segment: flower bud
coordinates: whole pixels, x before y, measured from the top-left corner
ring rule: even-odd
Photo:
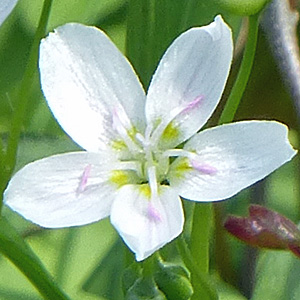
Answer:
[[[224,227],[234,236],[250,245],[263,248],[276,249],[289,249],[300,258],[300,231],[294,223],[287,218],[276,212],[259,205],[251,205],[249,209],[249,217],[243,217],[229,216],[225,222]]]
[[[163,263],[159,263],[159,271],[155,275],[155,281],[160,290],[166,295],[167,299],[172,300],[185,300],[190,299],[193,293],[193,289],[188,277],[189,275],[184,267],[179,265]]]

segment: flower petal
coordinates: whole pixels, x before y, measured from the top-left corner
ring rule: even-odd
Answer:
[[[85,149],[92,152],[107,148],[116,133],[113,127],[113,113],[117,110],[122,118],[125,111],[132,124],[139,130],[143,130],[145,121],[144,112],[145,93],[133,69],[127,60],[103,32],[96,28],[73,23],[59,27],[40,43],[40,59],[39,63],[42,88],[51,110],[63,129],[71,136],[73,140]],[[120,122],[126,123],[127,119]]]
[[[225,199],[230,197],[247,187],[260,180],[291,159],[297,153],[291,146],[288,140],[288,128],[281,123],[269,121],[245,121],[220,126],[205,130],[194,136],[183,148],[190,152],[195,158],[177,158],[171,166],[169,176],[170,185],[178,191],[179,195],[190,200],[201,201],[215,201]]]
[[[177,194],[173,190],[166,186],[161,186],[159,190],[159,199],[150,199],[149,185],[125,185],[118,191],[116,199],[113,204],[111,214],[111,221],[118,231],[127,245],[136,255],[137,262],[143,260],[176,237],[181,233],[183,228],[184,218],[181,201]]]
[[[219,15],[215,21],[207,26],[191,29],[181,35],[173,42],[164,55],[151,82],[147,96],[146,109],[146,117],[148,122],[154,127],[160,122],[168,123],[173,119],[171,125],[173,135],[165,134],[162,143],[167,144],[165,147],[172,147],[182,142],[191,136],[203,126],[211,115],[218,103],[224,88],[228,75],[231,63],[233,47],[231,30]]]
[[[5,191],[4,198],[5,203],[11,208],[33,222],[44,227],[53,228],[72,226],[85,224],[97,221],[109,215],[111,206],[116,188],[113,184],[108,183],[109,172],[113,164],[112,159],[103,153],[97,154],[82,152],[76,152],[52,156],[29,164],[14,175]]]
[[[17,2],[17,0],[1,0],[0,9],[0,27],[4,21],[8,16],[11,12],[15,6]]]

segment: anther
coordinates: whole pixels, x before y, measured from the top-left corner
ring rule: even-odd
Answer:
[[[89,166],[86,166],[81,177],[80,182],[78,186],[77,191],[78,194],[82,193],[85,189],[87,185],[88,179],[90,175],[91,169],[91,165],[87,165]]]
[[[162,221],[162,217],[158,210],[155,208],[151,201],[150,201],[148,205],[148,209],[147,213],[149,218],[153,221],[155,222],[159,222]]]
[[[127,115],[122,106],[118,107],[115,107],[112,112],[112,121],[113,129],[117,131],[119,135],[125,143],[130,151],[137,153],[141,151],[140,147],[133,141],[131,136],[129,134],[130,130],[134,129],[133,128]]]
[[[197,97],[193,100],[194,101],[189,102],[186,106],[181,112],[182,113],[187,113],[191,111],[199,105],[202,101],[204,97],[201,95]]]
[[[191,165],[195,170],[196,170],[204,174],[211,175],[213,175],[217,173],[217,169],[214,167],[210,165],[205,163],[201,163],[194,159],[192,159],[191,161],[190,159]]]

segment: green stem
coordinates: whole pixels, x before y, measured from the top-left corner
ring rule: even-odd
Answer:
[[[249,16],[249,29],[248,38],[243,58],[238,75],[229,97],[220,118],[219,123],[220,124],[232,121],[236,112],[247,84],[251,71],[255,54],[257,40],[258,22],[259,15]],[[194,210],[190,247],[191,251],[192,262],[196,263],[200,271],[205,274],[208,274],[209,270],[209,243],[211,224],[213,217],[212,203],[202,204],[196,203]],[[195,268],[192,269],[192,285],[199,290],[195,291],[194,299],[210,299],[209,296],[203,288],[197,288],[197,275],[194,274]]]
[[[47,25],[53,0],[45,0],[42,11],[38,27],[35,34],[27,64],[22,81],[20,86],[19,93],[18,102],[16,106],[16,110],[13,116],[9,139],[8,138],[7,150],[5,158],[3,174],[1,177],[0,188],[2,193],[14,169],[16,163],[16,159],[17,149],[20,137],[22,127],[29,99],[30,92],[32,84],[32,79],[37,69],[37,65],[39,46],[41,38],[45,35]],[[2,201],[0,204],[0,211],[2,207]]]
[[[217,293],[213,283],[210,278],[207,274],[201,271],[201,266],[195,260],[187,246],[187,245],[182,234],[177,240],[177,247],[182,258],[185,264],[190,271],[195,280],[192,284],[194,289],[194,293],[192,299],[202,300],[207,299],[211,300],[218,299]],[[193,282],[193,277],[192,280]]]
[[[10,260],[27,278],[33,284],[43,297],[44,299],[53,300],[67,300],[70,298],[63,293],[55,283],[52,277],[45,269],[39,260],[15,230],[5,219],[6,218],[1,218],[0,223],[0,252]]]
[[[195,205],[193,219],[190,247],[191,254],[194,260],[199,266],[200,270],[204,273],[208,273],[209,269],[209,246],[210,232],[212,221],[212,203],[196,203]]]
[[[196,203],[194,209],[192,228],[191,234],[190,245],[190,250],[192,261],[196,264],[199,271],[204,274],[208,274],[209,270],[209,249],[210,233],[213,216],[212,218],[212,203]],[[207,291],[203,286],[198,284],[198,275],[191,271],[191,281],[194,288],[194,294],[192,299],[211,299]]]
[[[259,14],[257,14],[249,17],[249,29],[247,41],[241,65],[234,85],[231,91],[231,93],[227,101],[219,120],[219,124],[227,123],[233,120],[238,107],[246,87],[251,71],[253,64],[256,49],[257,39],[259,20]]]
[[[219,120],[219,124],[232,122],[246,87],[252,68],[255,55],[257,40],[259,20],[259,14],[257,14],[249,17],[249,28],[247,41],[241,65],[235,82],[229,97]],[[215,237],[216,259],[216,264],[219,272],[226,281],[231,282],[234,278],[229,259],[227,241],[224,233],[225,231],[223,227],[224,209],[225,203],[220,203],[214,204],[215,216]]]
[[[216,269],[223,280],[230,284],[234,285],[238,281],[236,277],[236,273],[232,266],[232,258],[230,255],[230,250],[227,243],[227,237],[226,232],[224,228],[225,211],[226,207],[225,208],[226,203],[222,201],[220,202],[214,203],[215,227],[214,231],[215,231],[214,239],[215,241],[215,261]]]

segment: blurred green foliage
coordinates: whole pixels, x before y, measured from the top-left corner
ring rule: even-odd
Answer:
[[[230,12],[234,14],[245,16],[247,16],[255,14],[262,10],[263,8],[270,0],[213,0],[217,3],[222,7]]]

